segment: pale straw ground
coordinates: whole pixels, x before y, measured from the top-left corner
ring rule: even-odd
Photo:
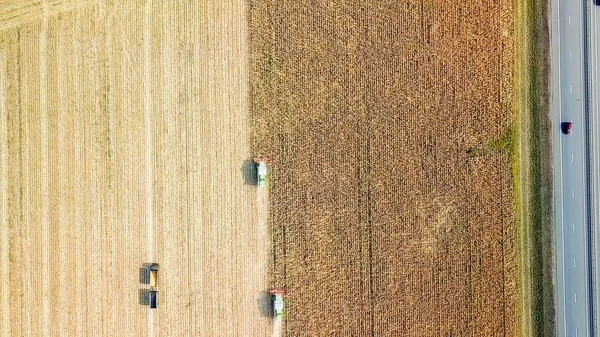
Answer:
[[[252,157],[249,113],[247,5],[240,0],[140,1],[47,1],[0,1],[0,265],[0,337],[39,336],[268,336],[274,330],[264,302],[269,283],[268,267],[270,238],[266,215],[258,215],[256,187],[244,180],[244,162]],[[147,262],[159,262],[159,308],[152,312],[144,303],[146,286],[139,271]]]

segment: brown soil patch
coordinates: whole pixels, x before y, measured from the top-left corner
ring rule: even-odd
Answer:
[[[509,132],[511,120],[513,40],[512,2],[418,1],[309,1],[272,0],[252,2],[252,87],[255,147],[259,152],[272,154],[271,217],[274,238],[273,275],[276,286],[286,286],[289,292],[286,331],[289,336],[347,335],[362,336],[501,336],[517,334],[515,236],[511,166],[508,153],[491,145]],[[489,150],[473,158],[467,151],[480,146]]]

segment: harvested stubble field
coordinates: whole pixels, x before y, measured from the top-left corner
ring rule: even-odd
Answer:
[[[254,0],[251,12],[253,135],[256,150],[274,155],[271,189],[274,285],[288,287],[288,308],[285,332],[291,336],[515,336],[518,328],[517,308],[515,226],[510,154],[512,112],[513,26],[513,1],[376,0],[355,2],[339,1]]]
[[[149,1],[16,1],[0,1],[0,266],[0,336],[267,336],[271,331],[271,321],[261,310],[259,301],[268,284],[269,228],[258,220],[256,187],[244,183],[242,165],[251,155],[248,91],[248,40],[246,3],[232,0]],[[149,310],[142,293],[149,286],[141,283],[140,268],[147,262],[160,262],[158,310]]]

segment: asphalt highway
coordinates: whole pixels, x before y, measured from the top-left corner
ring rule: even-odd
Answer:
[[[592,3],[589,3],[588,13],[588,54],[589,90],[588,99],[590,123],[589,135],[591,148],[591,184],[592,188],[591,195],[591,235],[592,239],[591,243],[592,263],[593,269],[592,278],[593,290],[592,297],[593,309],[592,323],[595,333],[598,334],[598,319],[600,303],[597,294],[597,290],[600,289],[600,281],[597,274],[600,269],[600,261],[597,257],[600,253],[600,240],[598,240],[598,233],[600,233],[600,214],[600,194],[600,147],[600,67],[597,66],[600,59],[600,7]]]
[[[588,155],[588,120],[586,98],[588,87],[587,59],[588,55],[587,41],[588,19],[591,10],[589,1],[565,0],[551,0],[551,68],[552,98],[551,107],[553,119],[554,168],[556,265],[556,291],[557,335],[581,337],[593,335],[592,280],[590,237],[591,219],[588,212],[590,187],[588,179],[590,159]],[[560,127],[563,122],[573,122],[573,131],[571,135],[564,134]]]

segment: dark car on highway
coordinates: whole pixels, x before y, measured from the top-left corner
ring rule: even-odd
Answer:
[[[573,128],[572,122],[563,122],[562,125],[562,129],[563,133],[567,134],[571,134],[572,132],[572,126]]]

